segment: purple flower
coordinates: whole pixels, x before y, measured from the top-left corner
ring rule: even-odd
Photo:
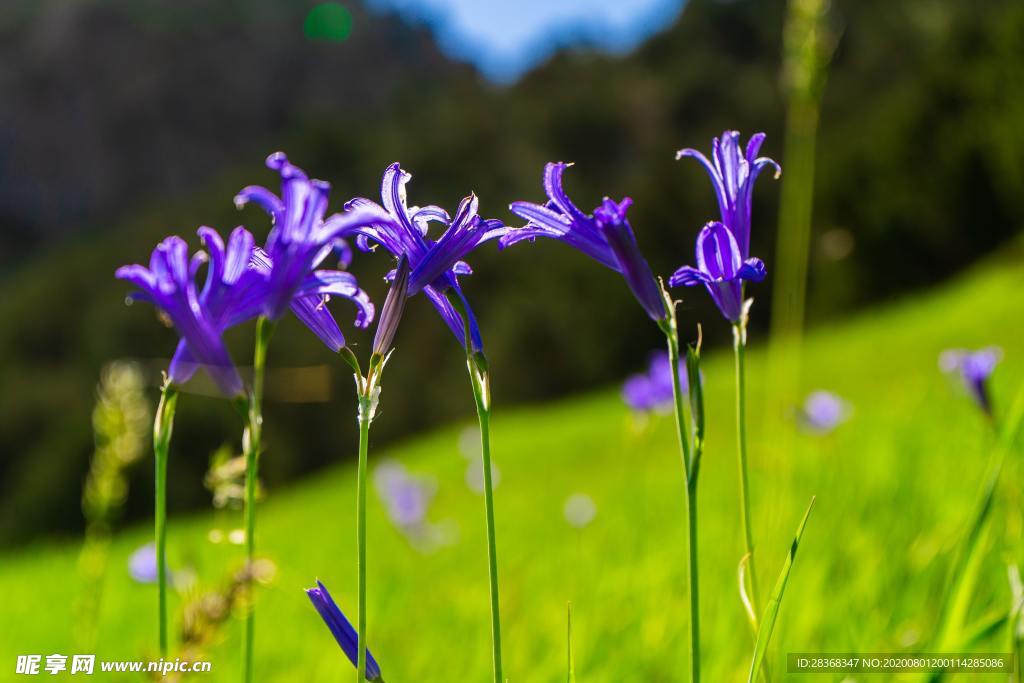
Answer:
[[[253,236],[242,227],[233,230],[226,250],[218,232],[203,226],[198,231],[208,252],[198,251],[189,259],[187,242],[177,236],[171,236],[159,243],[152,253],[149,267],[135,264],[118,268],[115,276],[135,285],[139,290],[129,295],[133,299],[147,301],[161,310],[174,326],[181,338],[168,371],[171,382],[179,385],[191,378],[197,368],[204,367],[224,395],[233,397],[243,393],[243,384],[222,338],[224,330],[258,315],[263,302],[265,278],[247,267],[253,248]],[[206,282],[200,292],[196,289],[195,280],[198,269],[209,260]]]
[[[139,583],[148,584],[156,583],[158,579],[156,549],[154,543],[147,543],[134,551],[130,557],[128,563],[129,573],[134,580]]]
[[[742,282],[746,280],[758,282],[764,279],[766,272],[763,262],[757,258],[743,259],[733,233],[721,222],[714,221],[705,225],[698,236],[696,246],[696,267],[682,266],[671,276],[669,283],[671,287],[704,285],[724,316],[732,323],[739,322],[743,314],[743,291]]]
[[[751,224],[751,203],[754,184],[761,171],[768,166],[774,167],[776,179],[781,173],[781,167],[771,158],[757,156],[765,137],[765,133],[758,133],[750,137],[745,153],[741,151],[739,131],[725,131],[721,137],[713,140],[713,162],[697,150],[687,148],[677,152],[677,159],[684,157],[693,157],[703,165],[711,178],[721,212],[721,222],[733,233],[743,261],[749,257],[749,248]]]
[[[625,215],[633,200],[627,197],[618,203],[606,197],[591,215],[585,214],[572,202],[564,191],[562,177],[567,164],[562,162],[552,163],[545,165],[543,184],[549,201],[543,205],[520,201],[511,203],[510,211],[529,222],[525,227],[509,231],[500,240],[501,248],[525,240],[534,241],[538,236],[556,239],[582,252],[607,267],[621,274],[634,295],[651,318],[657,321],[667,318],[659,285],[646,261],[640,253],[634,233]]]
[[[339,234],[356,234],[358,247],[366,252],[380,244],[398,260],[403,256],[408,260],[410,270],[406,292],[411,296],[423,291],[459,341],[464,343],[468,325],[472,352],[482,350],[482,341],[477,323],[458,283],[458,276],[471,274],[473,269],[462,259],[479,245],[504,234],[507,229],[499,220],[481,218],[478,214],[478,198],[472,194],[462,200],[453,219],[445,210],[435,206],[407,207],[405,185],[413,177],[395,162],[384,171],[382,182],[382,206],[366,198],[355,198],[346,204],[346,209],[352,212],[366,212],[384,219],[359,224],[340,230]],[[428,237],[428,228],[431,221],[445,225],[445,232],[435,241]],[[448,297],[449,293],[455,296],[468,318],[466,323]],[[325,224],[332,229],[335,220],[346,220],[343,216],[329,218]],[[396,270],[387,274],[388,282],[395,278]]]
[[[366,293],[358,287],[354,276],[340,270],[315,270],[333,251],[339,255],[342,268],[347,267],[351,254],[342,237],[359,226],[389,220],[382,212],[366,209],[333,215],[328,223],[324,219],[330,185],[323,181],[309,178],[302,169],[290,163],[284,153],[278,152],[267,157],[266,165],[281,175],[281,197],[261,186],[246,186],[235,198],[235,205],[240,208],[253,201],[272,217],[272,225],[265,248],[254,253],[251,266],[267,277],[267,292],[260,313],[276,321],[290,308],[300,320],[313,330],[330,349],[338,351],[345,346],[344,336],[325,304],[331,296],[347,298],[358,306],[355,326],[365,328],[373,321],[374,309]]]
[[[851,411],[848,403],[834,393],[823,390],[817,390],[808,395],[799,413],[799,420],[804,429],[810,432],[821,434],[828,433],[847,420]]]
[[[358,666],[358,636],[354,628],[331,597],[323,583],[318,580],[317,587],[307,589],[306,592],[314,606],[332,633],[335,639],[353,666]],[[381,680],[381,671],[375,659],[367,647],[366,654],[366,676],[368,681],[374,681]]]
[[[1002,357],[1002,349],[993,346],[974,351],[959,349],[948,350],[941,353],[939,359],[940,368],[946,373],[958,375],[960,380],[977,403],[987,415],[992,416],[992,406],[988,388],[988,380]]]
[[[667,351],[656,351],[651,354],[647,372],[635,374],[627,378],[622,388],[622,397],[626,404],[636,412],[658,411],[670,408],[674,400],[671,364]],[[682,392],[687,392],[688,381],[685,367],[680,367],[679,376]]]
[[[389,517],[395,525],[402,529],[412,529],[424,524],[430,504],[436,489],[427,481],[412,475],[400,464],[393,462],[384,462],[375,469],[375,483],[379,494],[386,507]]]
[[[677,159],[686,156],[696,158],[705,168],[711,178],[720,209],[721,221],[707,223],[697,238],[697,267],[684,266],[678,269],[669,280],[670,287],[704,284],[724,316],[734,324],[740,322],[743,315],[743,280],[762,281],[766,275],[765,266],[760,259],[750,257],[751,204],[754,184],[761,171],[768,166],[774,167],[776,179],[782,170],[773,159],[757,156],[765,137],[764,133],[757,133],[750,138],[745,153],[741,150],[738,131],[727,131],[713,141],[713,161],[694,149],[682,149],[677,154]]]

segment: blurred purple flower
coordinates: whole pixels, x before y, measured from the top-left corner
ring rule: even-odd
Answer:
[[[389,517],[396,526],[403,529],[418,527],[425,522],[430,503],[435,493],[435,486],[423,479],[413,476],[399,463],[392,461],[386,461],[377,467],[374,474],[375,483],[379,495],[386,507]]]
[[[707,169],[720,207],[721,221],[707,223],[698,235],[696,249],[697,268],[685,266],[678,269],[668,281],[672,287],[704,284],[722,313],[731,323],[738,323],[743,315],[743,280],[758,282],[766,277],[765,264],[759,259],[750,257],[751,203],[754,184],[761,171],[768,166],[774,167],[776,179],[781,173],[781,167],[770,158],[757,156],[765,137],[764,133],[757,133],[750,138],[745,153],[740,148],[738,131],[727,131],[713,141],[713,161],[695,149],[682,149],[677,154],[677,158],[694,157]]]
[[[671,276],[669,283],[671,287],[704,285],[724,316],[732,323],[739,322],[743,314],[742,285],[743,280],[758,282],[764,279],[766,272],[763,262],[757,258],[742,260],[735,238],[724,224],[716,221],[706,224],[697,238],[696,257],[697,267],[683,266]]]
[[[975,351],[956,349],[946,350],[940,354],[939,361],[940,368],[946,373],[958,376],[960,380],[982,410],[988,415],[992,416],[992,406],[988,388],[988,380],[1002,358],[1002,350],[994,345]]]
[[[252,235],[241,226],[232,232],[226,249],[218,233],[211,228],[201,227],[198,232],[208,252],[198,251],[189,259],[187,242],[177,236],[171,236],[159,243],[152,253],[149,268],[138,264],[120,267],[116,272],[116,277],[134,284],[140,290],[129,294],[131,299],[147,301],[162,311],[181,337],[168,371],[171,382],[179,385],[189,380],[200,366],[204,368],[225,395],[233,397],[243,393],[243,384],[222,338],[224,330],[259,315],[265,292],[265,278],[247,267],[254,243]],[[195,279],[199,269],[209,260],[205,285],[200,292],[196,288]]]
[[[158,579],[156,549],[154,543],[148,543],[135,550],[129,558],[128,567],[130,576],[139,583],[146,584],[156,583]]]
[[[627,405],[637,412],[659,411],[669,409],[674,401],[671,364],[667,351],[656,351],[651,354],[647,372],[635,374],[627,378],[622,389],[622,396]],[[687,393],[688,381],[685,367],[680,366],[679,373],[682,392]]]
[[[512,212],[529,223],[525,227],[508,231],[499,243],[502,248],[524,240],[533,241],[539,236],[558,240],[578,250],[605,266],[621,274],[632,292],[649,316],[656,321],[666,319],[666,313],[660,287],[650,267],[640,252],[634,233],[625,215],[633,200],[627,197],[618,203],[606,197],[591,215],[583,213],[569,198],[564,190],[562,177],[569,164],[553,161],[545,166],[543,185],[549,200],[543,205],[520,201],[514,202],[509,206]]]
[[[409,297],[423,291],[461,344],[465,342],[465,329],[462,318],[447,296],[449,292],[458,298],[468,317],[472,351],[482,351],[482,341],[477,323],[458,283],[458,276],[471,274],[473,269],[462,259],[481,244],[504,234],[507,228],[498,220],[481,218],[478,214],[478,200],[474,193],[461,201],[454,218],[438,206],[408,207],[405,186],[413,176],[394,162],[383,173],[381,194],[383,207],[366,198],[354,198],[344,206],[351,212],[368,212],[372,215],[383,216],[382,220],[364,222],[342,232],[357,234],[357,246],[367,252],[379,243],[398,260],[404,255],[408,260],[410,271],[407,290]],[[432,220],[445,226],[445,232],[435,241],[428,237],[428,227]],[[330,228],[337,217],[330,217],[325,224]],[[395,270],[386,275],[389,282],[395,277]],[[345,215],[340,215],[337,220],[345,220]]]
[[[302,169],[290,163],[284,153],[278,151],[267,158],[266,165],[281,175],[281,197],[261,186],[247,186],[236,195],[235,204],[239,209],[252,201],[272,217],[272,226],[264,248],[254,251],[251,266],[266,276],[267,289],[260,313],[276,321],[290,308],[334,352],[346,346],[344,336],[326,305],[330,297],[336,296],[351,300],[357,307],[356,327],[365,328],[373,321],[374,308],[365,292],[359,288],[354,276],[340,270],[315,270],[333,252],[339,256],[341,269],[348,266],[352,254],[342,238],[362,226],[389,220],[382,212],[366,209],[333,215],[328,222],[324,220],[330,185],[323,181],[309,178]]]
[[[353,666],[358,666],[358,653],[359,647],[358,636],[354,628],[334,601],[323,583],[318,580],[317,586],[306,590],[307,594],[318,613],[327,625],[338,644]],[[367,647],[366,654],[366,676],[368,681],[376,681],[381,680],[381,669]]]
[[[817,390],[808,395],[799,413],[799,422],[804,429],[813,433],[824,434],[829,432],[848,419],[851,412],[849,404],[839,396],[831,392],[823,390]]]

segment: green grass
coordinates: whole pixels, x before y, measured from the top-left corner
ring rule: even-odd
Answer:
[[[788,651],[893,651],[924,647],[933,630],[951,551],[966,525],[984,475],[989,439],[976,409],[937,371],[937,355],[944,347],[1000,344],[1007,352],[994,383],[997,406],[1006,407],[1024,372],[1019,340],[1024,338],[1024,270],[1002,266],[970,273],[949,286],[817,331],[807,339],[804,387],[832,389],[854,404],[852,419],[826,438],[799,434],[785,452],[770,420],[761,419],[767,391],[761,340],[754,338],[749,359],[751,483],[762,596],[767,594],[785,559],[798,521],[813,494],[818,501],[796,559],[768,656],[776,672],[783,672]],[[502,477],[496,496],[506,676],[512,681],[560,681],[566,678],[566,602],[572,601],[576,674],[580,682],[680,681],[687,669],[683,481],[668,415],[639,426],[612,389],[537,407],[495,407],[493,442]],[[390,524],[374,495],[369,510],[369,643],[389,682],[489,680],[488,599],[482,499],[466,487],[458,437],[474,424],[467,384],[465,421],[371,456],[371,466],[389,456],[439,481],[431,518],[457,525],[458,541],[431,554],[419,554]],[[354,443],[336,444],[324,433],[323,448],[336,449],[345,463],[285,491],[274,491],[260,511],[258,545],[280,568],[272,584],[258,592],[257,667],[258,681],[349,681],[355,676],[301,590],[319,576],[354,617]],[[726,349],[706,353],[707,446],[700,481],[700,557],[705,681],[743,681],[753,646],[736,590],[741,551],[732,411],[732,360]],[[0,593],[4,602],[0,636],[0,666],[12,667],[16,653],[75,653],[73,607],[78,592],[76,544],[39,544],[0,558]],[[116,538],[103,603],[97,653],[103,659],[151,657],[156,648],[156,588],[134,584],[125,571],[127,556],[151,534],[145,525]],[[171,519],[169,544],[172,567],[192,563],[204,585],[218,584],[242,560],[243,548],[207,542],[213,515]],[[972,616],[1009,604],[1005,550],[989,551]],[[213,673],[196,679],[229,682],[241,677],[240,621],[231,622],[212,651]],[[568,527],[561,514],[565,498],[578,490],[594,497],[598,517],[582,531]],[[273,407],[266,426],[267,458],[274,458]],[[515,368],[494,367],[495,384]],[[388,392],[409,389],[384,386],[385,417]]]

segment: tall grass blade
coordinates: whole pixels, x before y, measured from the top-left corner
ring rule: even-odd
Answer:
[[[781,604],[782,599],[801,539],[815,502],[815,497],[812,497],[807,509],[798,527],[781,572],[773,589],[761,618],[756,641],[754,653],[748,677],[748,683],[754,683],[763,664],[764,660]]]
[[[984,550],[988,533],[988,522],[993,507],[1001,473],[1006,455],[1014,446],[1024,415],[1024,389],[1017,395],[998,433],[998,440],[991,470],[986,480],[972,521],[965,536],[945,592],[933,649],[940,652],[961,647],[964,634],[964,628],[984,559]]]
[[[568,670],[567,679],[568,683],[576,683],[572,631],[572,613],[571,602],[567,604],[567,644]]]

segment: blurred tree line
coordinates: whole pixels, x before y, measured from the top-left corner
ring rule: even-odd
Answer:
[[[236,213],[230,198],[245,184],[277,185],[261,162],[268,153],[283,148],[297,164],[334,184],[333,209],[353,195],[377,198],[381,171],[395,159],[413,173],[409,203],[452,206],[472,189],[479,194],[483,215],[510,220],[509,200],[542,198],[539,175],[546,160],[574,161],[566,186],[582,207],[592,207],[604,194],[633,196],[632,224],[657,273],[692,261],[694,235],[717,212],[708,181],[698,164],[673,160],[676,148],[704,148],[725,128],[769,133],[764,152],[780,160],[784,104],[779,83],[784,2],[690,0],[678,22],[622,58],[583,48],[567,49],[511,87],[498,88],[439,52],[427,28],[368,12],[349,0],[354,30],[344,42],[310,41],[303,34],[303,20],[313,3],[258,0],[221,3],[95,0],[71,3],[10,0],[0,11],[0,516],[0,544],[26,540],[42,532],[80,530],[79,493],[93,446],[90,415],[101,365],[116,358],[150,359],[151,394],[175,339],[146,305],[124,306],[125,286],[112,278],[117,265],[146,260],[155,241],[174,231],[191,239],[201,223],[226,231],[240,222],[264,237],[267,219],[255,208]],[[835,0],[828,17],[839,40],[822,102],[808,300],[811,324],[940,280],[997,248],[1019,230],[1024,195],[1024,5],[1016,0]],[[482,324],[499,405],[546,399],[607,383],[642,365],[659,338],[619,280],[560,244],[546,243],[478,254],[464,286]],[[313,377],[310,391],[268,391],[265,476],[269,486],[354,454],[355,426],[351,378],[310,333],[291,320],[276,335],[269,363],[278,369],[324,366],[285,377]],[[425,300],[410,304],[385,383],[383,409],[373,435],[378,444],[472,413],[462,354]],[[202,479],[209,453],[242,429],[228,404],[199,395],[182,396],[172,455],[170,504],[180,509],[205,503]],[[753,249],[772,268],[778,189],[766,175],[756,192]],[[700,292],[687,292],[683,324],[702,322],[712,343],[728,333]],[[384,254],[358,256],[353,269],[378,302],[383,300]],[[129,516],[148,515],[150,468],[139,470],[128,503]],[[231,334],[236,362],[245,366],[251,351],[250,328]],[[769,287],[754,289],[763,338]],[[340,302],[334,310],[347,331],[354,313]],[[350,340],[365,351],[371,337],[352,331]]]

